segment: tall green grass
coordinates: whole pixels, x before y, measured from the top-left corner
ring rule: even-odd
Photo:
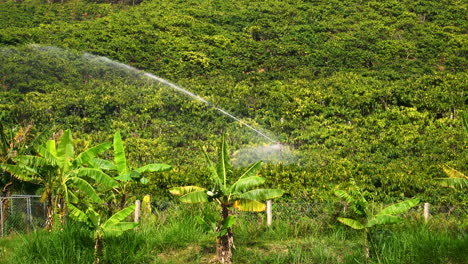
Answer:
[[[427,224],[417,219],[410,220],[406,223],[376,230],[372,241],[375,249],[373,258],[368,262],[363,256],[362,237],[360,233],[334,222],[330,221],[331,217],[318,217],[314,218],[286,216],[275,219],[271,227],[266,227],[264,214],[253,213],[240,213],[234,229],[235,248],[233,259],[234,263],[281,264],[343,263],[408,264],[406,263],[462,264],[467,263],[465,254],[468,250],[468,240],[465,228],[460,223],[434,218]],[[182,206],[175,204],[166,210],[158,212],[149,220],[143,219],[142,225],[136,230],[127,232],[122,236],[105,240],[104,263],[142,263],[155,264],[210,263],[215,255],[215,237],[204,232],[196,219],[206,213],[219,214],[215,208],[204,208],[200,205]],[[0,264],[31,263],[72,264],[93,263],[93,233],[80,224],[69,223],[62,231],[49,232],[42,230],[26,235],[19,235],[0,239]]]
[[[428,224],[420,223],[410,223],[387,229],[376,235],[374,240],[377,256],[374,262],[378,263],[393,264],[405,263],[424,264],[430,263],[433,264],[445,264],[449,263],[454,264],[458,263],[463,264],[468,263],[466,252],[468,252],[468,237],[465,230],[457,229],[449,229],[438,223],[433,222]]]

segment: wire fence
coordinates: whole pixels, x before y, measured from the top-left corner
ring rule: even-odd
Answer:
[[[34,195],[16,195],[9,197],[0,197],[0,221],[1,237],[18,233],[25,233],[45,227],[47,216],[46,203],[40,201],[40,196]],[[286,202],[273,202],[271,213],[272,221],[285,221],[293,223],[302,219],[314,219],[319,222],[328,223],[336,222],[337,216],[345,216],[353,211],[343,202],[314,202],[310,201]],[[422,203],[411,209],[408,214],[418,217],[426,217],[424,213],[427,206],[428,217],[435,216],[442,216],[460,219],[468,219],[468,206],[433,205],[426,205]],[[152,203],[153,213],[180,210],[179,202],[159,203],[155,201]],[[236,212],[244,218],[254,220],[266,217],[266,212],[258,213]],[[386,205],[378,204],[372,205],[372,210],[377,212],[382,209]],[[140,215],[140,206],[134,214]],[[138,217],[134,217],[137,222]]]
[[[46,204],[40,201],[40,196],[34,195],[14,195],[10,197],[0,197],[0,223],[1,235],[2,237],[16,233],[26,233],[36,229],[37,228],[42,228],[45,226],[46,218]]]

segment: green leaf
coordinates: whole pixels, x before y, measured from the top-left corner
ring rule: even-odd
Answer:
[[[59,162],[59,161],[56,155],[55,146],[55,142],[51,140],[52,141],[48,141],[48,143],[50,142],[49,146],[39,146],[36,148],[38,153],[52,166],[57,166]]]
[[[33,182],[37,180],[40,181],[40,179],[35,177],[33,177],[36,173],[37,172],[33,169],[26,166],[7,164],[0,164],[0,168],[1,168],[6,171],[7,171],[16,178],[22,181],[31,182]]]
[[[68,199],[69,205],[70,203],[77,204],[79,202],[79,198],[72,192],[71,191],[67,193],[69,198]]]
[[[347,203],[352,203],[356,200],[354,198],[345,191],[341,190],[335,190],[334,192],[336,196],[341,197],[339,198],[345,199]]]
[[[68,210],[69,216],[78,221],[83,222],[89,224],[89,217],[82,211],[76,207],[72,204],[68,204]]]
[[[459,189],[461,190],[467,187],[468,185],[468,177],[463,173],[450,167],[446,166],[442,167],[442,168],[447,176],[449,177],[447,178],[437,178],[438,182],[441,186],[448,187],[455,189]]]
[[[195,203],[208,202],[208,195],[206,194],[206,190],[199,190],[201,191],[196,191],[188,193],[180,197],[180,201],[186,203]]]
[[[132,170],[132,171],[127,172],[117,176],[118,177],[114,177],[114,179],[125,182],[134,181],[134,178],[140,178],[141,175],[137,172]]]
[[[71,180],[76,187],[81,191],[92,201],[99,204],[103,203],[103,202],[99,196],[97,194],[93,187],[86,181],[85,180],[78,177],[72,177],[68,180]]]
[[[42,167],[51,166],[51,165],[47,160],[43,158],[38,156],[26,155],[21,155],[19,156],[18,156],[13,159],[17,164],[21,164],[31,168],[35,170],[36,171]]]
[[[391,205],[385,208],[379,212],[376,216],[387,215],[394,215],[404,213],[408,211],[411,208],[419,204],[419,200],[418,198],[414,198],[402,202]]]
[[[96,156],[97,155],[107,150],[111,147],[111,143],[105,142],[107,143],[104,143],[88,149],[85,151],[79,154],[77,158],[75,160],[75,166],[79,167],[83,164],[87,163],[91,163]]]
[[[102,159],[95,158],[90,162],[93,167],[96,168],[103,170],[113,170],[117,171],[117,167],[110,161]]]
[[[46,143],[46,147],[45,149],[52,155],[57,158],[58,154],[57,155],[56,145],[54,140],[48,140]]]
[[[375,225],[383,225],[400,223],[403,219],[400,217],[392,215],[376,215],[367,222],[366,227],[371,227]]]
[[[145,177],[141,177],[140,179],[140,183],[142,184],[146,184],[145,185],[149,183],[150,182],[149,179],[148,179]]]
[[[162,172],[171,170],[173,168],[169,165],[165,164],[152,163],[154,164],[149,164],[141,167],[135,170],[136,171],[139,173],[152,172]]]
[[[242,199],[253,200],[267,200],[280,197],[282,196],[284,192],[283,190],[275,189],[256,189],[244,193],[239,195],[238,198]]]
[[[113,188],[119,186],[119,183],[112,178],[112,177],[97,169],[91,168],[80,168],[77,172],[77,176],[84,177],[88,177],[92,179],[97,183],[109,188]]]
[[[86,214],[90,220],[94,227],[95,228],[99,227],[101,219],[101,217],[92,207],[88,207],[87,211],[86,209]]]
[[[124,232],[135,228],[139,226],[139,224],[138,223],[130,222],[122,222],[109,226],[107,226],[103,227],[103,231],[105,236],[108,237],[114,236],[119,236]]]
[[[218,176],[223,179],[223,184],[225,188],[227,185],[227,179],[230,174],[231,174],[232,170],[232,166],[230,162],[230,159],[228,151],[228,147],[226,137],[225,133],[223,136],[218,155],[217,172]]]
[[[247,177],[239,180],[232,185],[230,189],[230,193],[240,192],[244,192],[247,190],[251,189],[264,183],[265,179],[261,177],[257,176],[250,176],[252,177]]]
[[[124,148],[120,133],[118,130],[114,135],[114,139],[113,143],[114,149],[114,161],[118,171],[119,175],[123,174],[127,172],[127,165]]]
[[[68,167],[68,163],[73,159],[74,155],[74,149],[71,132],[69,129],[65,130],[61,138],[60,139],[59,144],[57,150],[57,156],[63,165],[61,167],[67,168]]]
[[[213,182],[213,184],[217,187],[221,188],[222,184],[222,180],[218,174],[218,173],[215,166],[209,157],[206,151],[207,150],[202,149],[203,153],[208,164],[208,168],[210,172],[210,177]]]
[[[236,216],[232,215],[230,215],[225,219],[223,220],[222,224],[222,228],[225,229],[232,227],[235,223],[237,219],[236,220]]]
[[[125,208],[116,213],[109,218],[106,222],[102,224],[102,228],[104,229],[111,228],[111,227],[116,225],[124,220],[133,212],[134,212],[135,206],[136,205],[132,205],[130,206]]]
[[[360,230],[365,228],[365,226],[361,224],[361,223],[353,219],[347,218],[343,218],[339,217],[338,220],[340,222],[348,226],[349,226],[354,229]]]
[[[467,187],[468,185],[468,180],[463,178],[439,178],[437,179],[439,184],[444,187],[447,187],[455,189],[459,189],[461,190]]]

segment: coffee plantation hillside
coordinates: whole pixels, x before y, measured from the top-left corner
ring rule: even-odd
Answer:
[[[436,178],[446,177],[442,168],[446,166],[467,174],[466,138],[462,117],[467,113],[466,5],[458,1],[168,1],[43,1],[0,1],[0,116],[5,132],[34,123],[30,136],[46,131],[73,130],[77,148],[85,149],[96,144],[111,140],[116,130],[121,132],[132,167],[159,161],[172,165],[173,171],[149,176],[152,184],[136,188],[134,194],[150,193],[167,199],[169,187],[207,183],[206,171],[200,146],[210,146],[226,131],[233,150],[262,147],[271,141],[217,110],[222,109],[271,138],[293,148],[296,155],[287,162],[265,165],[260,173],[271,187],[285,189],[287,197],[304,196],[322,201],[333,196],[333,187],[352,177],[377,200],[389,202],[406,197],[418,196],[431,203],[466,204],[466,196],[460,191],[438,186]],[[177,91],[160,82],[148,79],[146,73],[153,74],[178,85],[209,102],[205,103]]]

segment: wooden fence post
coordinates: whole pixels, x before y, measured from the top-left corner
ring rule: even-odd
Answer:
[[[272,201],[270,200],[268,200],[266,204],[267,218],[267,225],[268,227],[271,226],[272,222]]]
[[[423,213],[425,221],[426,222],[428,221],[430,213],[429,212],[430,204],[428,203],[424,203],[424,213]]]
[[[140,200],[136,200],[135,203],[135,209],[134,218],[134,222],[137,223],[139,222],[140,212],[141,202]]]

